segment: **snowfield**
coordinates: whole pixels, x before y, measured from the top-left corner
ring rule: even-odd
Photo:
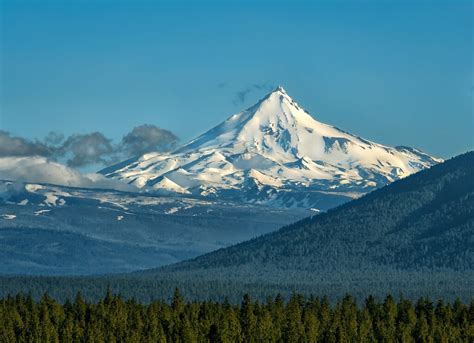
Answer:
[[[162,194],[191,195],[208,198],[222,198],[289,208],[315,208],[324,210],[443,161],[413,148],[405,147],[389,147],[366,140],[316,120],[290,97],[281,86],[254,105],[242,112],[233,115],[222,123],[169,154],[149,153],[130,161],[104,169],[100,172],[110,178],[121,180],[146,191]]]

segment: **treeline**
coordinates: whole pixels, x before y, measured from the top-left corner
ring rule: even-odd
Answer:
[[[331,306],[327,298],[305,297],[301,295],[294,295],[286,301],[280,295],[264,302],[254,301],[246,294],[240,304],[206,301],[185,302],[179,291],[175,291],[172,302],[155,301],[146,305],[132,299],[126,301],[109,290],[103,299],[95,303],[86,302],[79,293],[74,301],[58,302],[46,294],[37,302],[30,296],[18,295],[0,299],[0,342],[206,342],[474,342],[474,300],[468,305],[458,300],[451,304],[439,300],[436,304],[426,299],[420,299],[415,303],[403,298],[398,301],[388,295],[382,303],[369,296],[363,303],[358,305],[350,295]]]

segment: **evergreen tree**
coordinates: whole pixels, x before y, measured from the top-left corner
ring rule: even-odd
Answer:
[[[257,321],[255,337],[255,342],[274,342],[276,341],[273,334],[273,328],[272,317],[268,310],[264,309],[259,313]]]
[[[303,315],[304,337],[305,337],[304,341],[309,342],[317,342],[320,332],[320,324],[315,311],[311,309],[311,308],[308,304],[303,311]]]
[[[355,341],[362,343],[365,342],[369,343],[372,342],[378,342],[374,334],[373,327],[373,323],[369,313],[368,309],[364,307],[359,313],[358,318],[359,328],[358,326],[357,338]],[[387,340],[383,342],[395,342],[395,336],[391,337],[386,337]]]
[[[242,332],[242,336],[243,342],[255,342],[255,332],[257,321],[256,317],[253,310],[253,304],[249,295],[245,293],[242,303],[240,313],[240,324]]]
[[[286,311],[286,322],[283,335],[284,340],[289,343],[298,342],[302,340],[304,336],[304,327],[302,323],[302,314],[300,306],[300,299],[296,296],[292,296],[287,306]]]
[[[413,333],[415,329],[416,323],[417,321],[416,314],[410,301],[402,298],[398,305],[398,319],[397,317],[398,325],[398,334],[397,340],[404,342],[414,342]]]
[[[224,302],[224,309],[222,310],[218,325],[219,329],[219,341],[225,343],[238,342],[242,340],[242,335],[241,328],[238,315],[232,306],[228,302]]]

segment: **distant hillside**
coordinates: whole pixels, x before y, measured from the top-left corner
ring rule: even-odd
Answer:
[[[474,286],[473,274],[474,258],[474,152],[469,152],[375,191],[361,198],[319,215],[301,221],[264,236],[187,261],[144,273],[160,279],[182,278],[301,284],[314,284],[330,282],[339,285],[361,284],[377,282],[396,285],[417,280],[424,282],[430,278],[434,281],[449,284],[456,274],[468,284]]]
[[[42,184],[13,182],[0,180],[0,262],[0,274],[55,275],[81,275],[121,273],[158,267],[184,260],[261,235],[308,216],[311,212],[271,208],[265,206],[224,201],[194,199],[182,197],[156,196],[144,193],[123,192],[112,190],[79,188]]]

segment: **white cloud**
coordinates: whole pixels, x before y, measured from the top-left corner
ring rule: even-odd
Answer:
[[[93,173],[87,174],[83,174],[76,170],[59,163],[49,160],[44,157],[35,156],[33,157],[4,157],[0,158],[0,179],[5,180],[38,183],[47,183],[66,186],[89,188],[98,188],[113,189],[127,191],[136,191],[136,188],[121,181],[109,179],[99,174]]]

